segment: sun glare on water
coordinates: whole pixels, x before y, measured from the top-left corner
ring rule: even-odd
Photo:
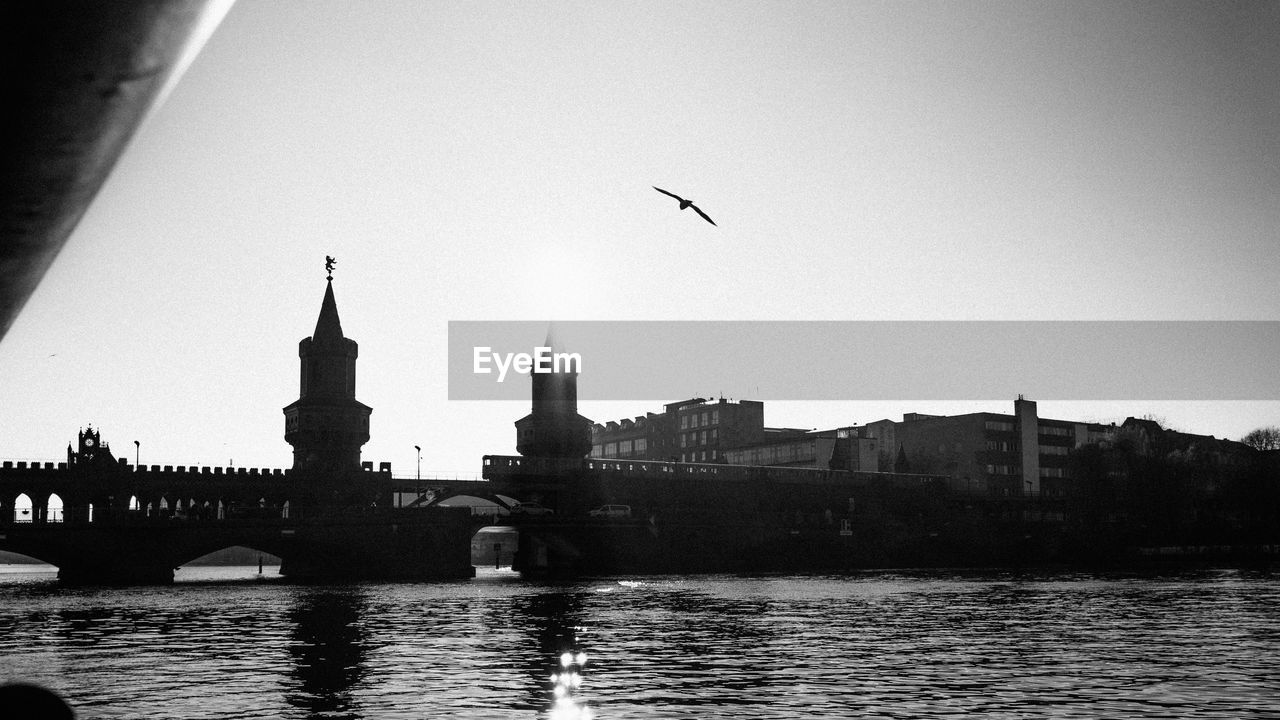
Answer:
[[[581,687],[583,682],[581,671],[587,661],[587,655],[582,652],[575,653],[565,652],[559,657],[559,671],[551,673],[552,692],[554,699],[549,715],[549,720],[590,720],[595,716],[582,700],[576,696]]]

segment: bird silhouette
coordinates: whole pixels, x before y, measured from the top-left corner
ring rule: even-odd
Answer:
[[[657,187],[653,186],[656,191],[669,196],[679,201],[681,210],[688,208],[692,208],[695,212],[709,223],[715,226],[716,224],[710,217],[690,201],[672,193]]]

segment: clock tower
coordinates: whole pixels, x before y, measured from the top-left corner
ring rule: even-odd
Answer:
[[[97,466],[114,466],[116,461],[107,444],[101,441],[100,432],[90,426],[85,429],[80,430],[78,440],[78,449],[69,445],[67,449],[67,466],[78,466],[82,467]]]
[[[369,440],[369,420],[371,408],[355,400],[357,343],[343,335],[330,276],[328,281],[319,316],[313,335],[300,341],[300,398],[283,409],[285,417],[285,440],[294,447],[294,470],[338,471],[358,470],[360,466],[361,446]]]

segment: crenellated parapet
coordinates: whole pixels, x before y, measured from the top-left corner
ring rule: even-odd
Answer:
[[[391,473],[366,470],[334,474],[267,468],[155,465],[135,467],[122,462],[107,467],[48,462],[4,461],[0,466],[0,525],[57,522],[73,524],[185,520],[222,520],[245,516],[254,517],[329,514],[390,504]]]

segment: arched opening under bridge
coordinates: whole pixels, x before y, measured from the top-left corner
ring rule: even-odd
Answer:
[[[483,496],[461,494],[448,497],[436,503],[440,507],[469,507],[478,527],[471,539],[470,546],[471,564],[477,568],[477,573],[482,574],[486,571],[510,569],[518,544],[519,534],[515,527],[505,524],[505,520],[510,514],[510,507],[518,502],[513,498],[502,495]]]
[[[174,582],[202,582],[247,581],[280,577],[279,573],[281,558],[268,552],[248,546],[234,545],[216,550],[184,563],[174,573]]]
[[[55,578],[58,568],[42,559],[20,553],[7,551],[0,551],[0,575],[7,581],[19,582],[31,579],[47,579],[51,580]]]

